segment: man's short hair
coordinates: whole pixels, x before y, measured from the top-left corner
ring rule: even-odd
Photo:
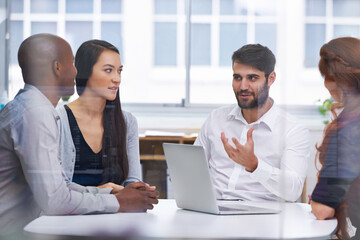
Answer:
[[[264,72],[267,78],[269,74],[274,71],[276,60],[274,55],[270,49],[260,44],[248,44],[235,51],[232,56],[232,64],[234,65],[235,62],[250,66]]]

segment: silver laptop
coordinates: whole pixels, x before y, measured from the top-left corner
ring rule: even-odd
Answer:
[[[196,211],[214,214],[269,214],[278,213],[281,211],[274,209],[270,209],[247,205],[239,201],[229,203],[229,201],[217,201],[209,171],[208,161],[206,159],[204,150],[202,146],[198,146],[182,144],[163,143],[164,150],[169,173],[177,205],[180,208]]]

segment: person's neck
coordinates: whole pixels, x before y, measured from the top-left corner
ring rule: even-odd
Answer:
[[[358,94],[348,94],[345,99],[345,100],[343,104],[344,112],[359,111],[360,111],[360,104],[359,106],[360,99],[360,95]]]
[[[258,120],[271,108],[273,104],[273,100],[269,98],[268,98],[264,104],[255,108],[247,109],[241,109],[242,113],[243,116],[247,123],[250,124],[257,121]]]
[[[103,112],[105,108],[106,104],[106,100],[97,96],[92,96],[84,92],[79,98],[72,103],[69,104],[71,108],[71,105],[75,107],[77,111],[82,113],[92,118],[102,117],[103,116]]]
[[[51,103],[54,107],[56,107],[59,101],[61,96],[60,95],[58,90],[57,87],[45,86],[36,86],[36,87]]]

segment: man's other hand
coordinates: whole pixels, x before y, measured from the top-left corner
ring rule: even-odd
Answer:
[[[147,183],[143,182],[140,182],[145,184],[145,187],[143,184],[139,185],[140,186],[136,188],[140,190],[154,191],[156,190],[156,186],[151,186]],[[134,182],[137,183],[139,182]]]
[[[153,209],[153,205],[158,203],[157,197],[159,196],[159,192],[155,191],[155,187],[151,187],[147,184],[142,182],[136,182],[126,186],[125,188],[115,195],[120,205],[119,212],[145,212],[149,209]]]

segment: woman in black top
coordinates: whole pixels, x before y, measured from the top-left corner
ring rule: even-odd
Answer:
[[[66,158],[62,164],[69,179],[78,184],[85,186],[98,186],[102,188],[108,188],[121,189],[129,183],[140,181],[140,168],[139,151],[138,130],[136,118],[132,114],[121,109],[119,88],[123,67],[118,49],[108,42],[101,40],[90,40],[83,43],[77,51],[75,58],[75,65],[77,69],[76,87],[79,98],[58,110],[61,120],[66,123],[63,115],[67,115],[68,124],[74,147],[74,159]],[[64,134],[63,138],[68,137],[70,134]]]
[[[320,53],[319,69],[325,80],[324,84],[333,98],[343,109],[339,115],[325,128],[323,141],[318,149],[318,154],[319,160],[322,165],[318,177],[318,182],[311,196],[311,203],[312,211],[318,219],[326,219],[336,217],[338,220],[338,228],[336,234],[340,239],[349,239],[348,228],[346,219],[349,218],[353,226],[359,228],[354,239],[359,239],[360,235],[360,180],[359,176],[360,172],[360,40],[356,38],[346,37],[344,38],[337,38],[322,46]]]

